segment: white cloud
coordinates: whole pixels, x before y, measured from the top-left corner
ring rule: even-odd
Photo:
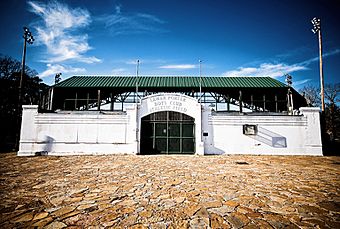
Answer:
[[[297,64],[302,65],[306,66],[312,63],[313,62],[319,61],[319,56],[312,58],[302,62],[301,62]],[[335,50],[328,52],[322,54],[323,58],[335,55],[339,53],[340,53],[340,49],[335,49]]]
[[[196,65],[188,64],[183,64],[179,65],[164,65],[159,67],[159,68],[164,69],[181,69],[179,70],[188,69],[192,69],[196,68]]]
[[[128,74],[127,69],[123,68],[114,68],[116,69],[112,69],[111,73],[114,75],[129,75],[129,72]]]
[[[66,74],[67,73],[78,73],[87,71],[83,68],[74,68],[74,67],[57,64],[47,64],[47,69],[43,72],[38,75],[42,78],[50,76],[54,76],[58,73]]]
[[[293,86],[299,86],[311,81],[311,79],[304,79],[302,80],[296,81],[294,82],[293,80]]]
[[[246,77],[249,76],[253,77],[268,76],[274,78],[283,76],[285,74],[289,73],[303,70],[307,70],[308,68],[307,66],[314,62],[319,61],[319,57],[315,57],[295,64],[290,65],[283,63],[274,64],[270,63],[262,63],[260,66],[256,67],[240,67],[236,70],[229,71],[224,73],[225,74],[222,75],[231,77],[236,76]],[[329,52],[323,53],[323,58],[335,55],[340,53],[340,49],[337,48]],[[310,79],[307,79],[295,82],[295,85],[300,85],[310,81]]]
[[[236,70],[226,72],[222,75],[229,76],[240,76],[244,77],[249,76],[257,77],[264,76],[268,76],[274,78],[282,76],[285,74],[293,72],[307,69],[307,67],[295,64],[293,65],[289,65],[282,63],[278,64],[264,63],[257,67],[241,67]]]
[[[121,10],[121,6],[115,6],[115,13],[108,15],[103,15],[97,18],[97,20],[104,23],[107,30],[108,28],[112,36],[121,35],[131,34],[150,33],[161,33],[166,32],[160,25],[165,23],[164,21],[153,15],[142,13],[123,13]]]
[[[167,62],[166,60],[158,59],[140,59],[139,62],[141,64],[163,64]],[[137,59],[133,60],[135,59],[130,59],[128,60],[120,60],[116,61],[119,63],[123,63],[127,65],[136,65],[137,63]]]
[[[127,60],[122,62],[124,62],[124,64],[131,65],[136,65],[137,64],[137,60]],[[141,64],[141,59],[140,62]]]
[[[90,25],[91,19],[89,12],[85,9],[78,8],[70,9],[67,5],[54,1],[48,2],[47,4],[29,1],[30,11],[41,17],[42,20],[36,23],[37,37],[37,43],[47,46],[47,55],[52,57],[47,58],[44,62],[51,63],[58,63],[66,61],[71,61],[89,63],[96,63],[102,61],[95,57],[87,57],[83,55],[92,48],[88,45],[88,38],[87,34],[81,33],[80,29]]]

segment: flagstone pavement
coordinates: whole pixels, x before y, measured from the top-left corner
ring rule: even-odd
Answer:
[[[13,153],[0,154],[0,228],[210,228],[340,228],[340,157],[280,156],[186,156],[182,155],[166,156],[72,156],[58,157],[52,156],[18,157]]]

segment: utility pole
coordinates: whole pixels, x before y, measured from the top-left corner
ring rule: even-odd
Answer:
[[[322,53],[322,43],[321,26],[321,22],[320,18],[318,18],[314,17],[311,21],[313,25],[313,27],[312,31],[315,35],[316,33],[318,34],[319,50],[319,62],[320,80],[320,87],[321,103],[322,107],[321,108],[323,113],[325,111],[324,92],[324,79],[323,72]]]

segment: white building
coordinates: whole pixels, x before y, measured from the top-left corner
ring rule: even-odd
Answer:
[[[49,99],[50,112],[39,113],[37,105],[23,105],[23,111],[19,155],[24,156],[44,154],[53,155],[114,154],[189,154],[205,155],[210,154],[259,154],[282,155],[322,155],[319,108],[302,107],[305,103],[304,98],[291,88],[287,96],[289,87],[270,77],[206,77],[201,79],[197,77],[134,77],[74,76],[52,87]]]

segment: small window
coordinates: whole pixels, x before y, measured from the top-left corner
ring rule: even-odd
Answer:
[[[246,135],[256,135],[258,130],[257,125],[252,125],[247,124],[243,125],[243,134]]]

